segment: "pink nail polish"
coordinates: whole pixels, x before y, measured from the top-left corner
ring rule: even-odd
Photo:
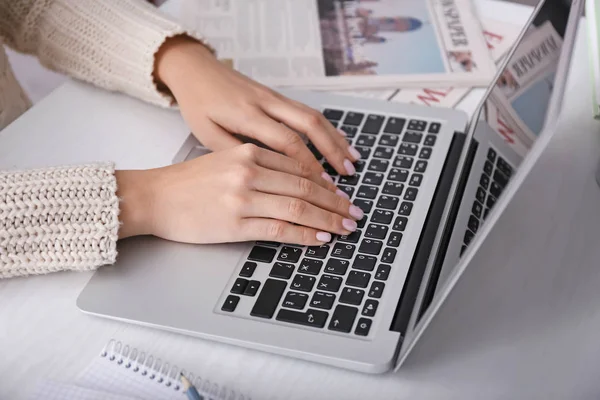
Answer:
[[[358,207],[354,205],[351,205],[349,209],[349,211],[350,215],[358,220],[360,220],[364,217],[364,213],[363,210]]]
[[[337,195],[346,199],[349,199],[349,197],[347,193],[339,189],[337,189],[336,192]]]
[[[356,170],[353,164],[347,159],[345,159],[343,163],[344,166],[346,170],[349,175],[354,175],[356,174]]]
[[[338,133],[343,136],[345,137],[347,136],[346,132],[342,131],[341,129],[337,129]]]
[[[357,223],[355,221],[348,219],[344,218],[342,222],[343,227],[349,231],[353,232],[356,231],[357,227]]]
[[[352,146],[349,146],[348,150],[351,155],[355,160],[356,161],[361,159],[361,155],[358,151],[357,149]]]
[[[332,238],[330,233],[324,232],[319,232],[316,234],[316,238],[318,241],[326,243],[331,241]]]
[[[325,172],[321,172],[323,173],[321,175],[323,179],[331,183],[334,183],[333,179],[330,175]]]

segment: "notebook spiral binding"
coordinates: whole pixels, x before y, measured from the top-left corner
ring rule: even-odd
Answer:
[[[209,380],[198,377],[166,362],[163,364],[160,358],[155,358],[154,356],[138,350],[113,339],[111,339],[101,352],[100,357],[104,358],[133,372],[146,376],[150,379],[171,388],[175,391],[184,391],[179,379],[179,375],[182,374],[205,396],[209,396],[205,400],[251,400],[251,398],[229,389],[225,386],[221,386]]]

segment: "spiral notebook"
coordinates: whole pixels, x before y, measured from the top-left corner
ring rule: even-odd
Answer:
[[[56,400],[60,399],[87,400],[105,399],[110,400],[175,400],[188,399],[179,381],[179,376],[181,372],[193,383],[205,400],[250,400],[250,397],[205,379],[186,372],[175,366],[115,340],[111,340],[89,366],[82,373],[74,383],[66,383],[49,381],[43,382],[38,386],[32,399]]]

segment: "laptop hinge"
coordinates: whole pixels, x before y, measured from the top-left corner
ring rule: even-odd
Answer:
[[[390,330],[401,333],[402,337],[405,337],[406,331],[419,291],[428,261],[431,255],[431,248],[434,242],[447,202],[465,142],[466,134],[459,132],[455,132],[446,158],[440,178],[436,187],[432,201],[417,245],[401,295],[398,302]]]

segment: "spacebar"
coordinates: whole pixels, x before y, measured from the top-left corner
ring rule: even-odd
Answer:
[[[253,316],[264,318],[272,318],[286,287],[286,282],[279,280],[271,279],[267,279],[260,294],[257,299],[250,313]]]

